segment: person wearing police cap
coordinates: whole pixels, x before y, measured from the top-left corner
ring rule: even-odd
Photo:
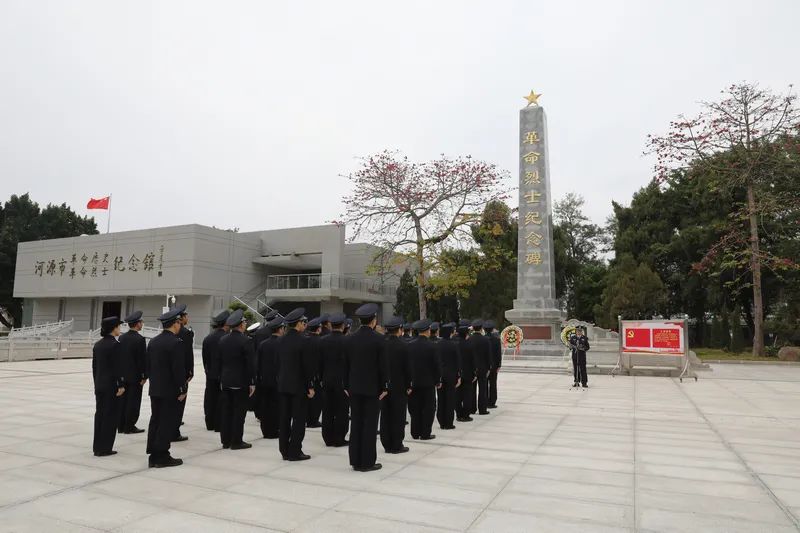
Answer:
[[[182,326],[179,316],[186,306],[181,306],[172,309],[161,315],[158,320],[162,323],[163,331],[148,343],[147,354],[149,373],[149,394],[151,402],[151,416],[148,428],[147,442],[148,466],[157,468],[177,466],[183,463],[182,459],[172,458],[169,451],[171,441],[178,423],[179,405],[186,401],[186,373],[185,352],[182,340],[177,336]]]
[[[122,370],[120,345],[117,339],[120,323],[118,316],[103,318],[101,325],[101,339],[95,343],[93,347],[92,368],[96,406],[94,421],[93,452],[95,456],[106,456],[118,453],[112,450],[115,439],[120,416],[119,411],[121,406],[120,397],[125,393],[125,381]]]
[[[488,409],[488,378],[493,366],[492,360],[491,345],[490,341],[483,333],[483,320],[477,319],[472,322],[472,327],[473,331],[467,343],[471,345],[475,358],[478,390],[477,403],[478,414],[483,415],[489,414]]]
[[[256,415],[259,421],[262,435],[265,439],[275,439],[279,437],[280,405],[280,395],[278,391],[278,372],[277,351],[278,341],[285,331],[284,320],[281,315],[277,314],[267,323],[267,327],[272,334],[259,345],[257,355],[257,393],[258,401]]]
[[[343,331],[344,335],[348,335],[350,334],[352,329],[353,321],[351,318],[347,318],[345,322]]]
[[[456,390],[461,384],[461,366],[458,346],[455,341],[451,338],[456,324],[451,322],[440,326],[441,339],[436,345],[438,355],[442,370],[442,385],[437,392],[437,411],[436,416],[441,429],[446,430],[455,429],[454,420],[456,405]]]
[[[219,341],[229,330],[225,323],[231,313],[227,310],[223,310],[212,318],[212,330],[204,339],[202,343],[202,360],[206,378],[206,382],[204,394],[204,413],[206,429],[210,431],[220,431],[221,409],[220,395],[221,391],[220,379],[221,373],[221,363],[219,351]]]
[[[389,373],[389,393],[381,403],[380,426],[380,439],[385,451],[394,454],[405,453],[410,449],[402,444],[405,436],[406,414],[409,395],[411,391],[411,367],[408,344],[401,339],[403,322],[400,317],[392,316],[383,324],[386,331],[386,351]]]
[[[492,365],[488,380],[488,408],[492,409],[498,407],[496,406],[498,396],[497,385],[498,371],[502,364],[502,351],[501,342],[498,334],[494,331],[496,327],[495,322],[491,320],[484,321],[484,328],[486,335],[490,342],[492,359],[491,359]]]
[[[331,327],[331,333],[319,340],[319,350],[320,371],[323,401],[322,420],[322,436],[326,446],[340,447],[348,444],[346,437],[349,425],[349,404],[348,399],[344,392],[344,347],[345,337],[343,331],[346,318],[345,313],[336,313],[328,316],[329,323]]]
[[[278,310],[263,308],[260,313],[263,316],[263,320],[253,336],[255,349],[257,351],[261,343],[269,339],[272,334],[272,330],[269,326],[269,323],[274,319],[279,316]]]
[[[189,326],[189,316],[185,304],[178,307],[182,310],[179,316],[179,320],[181,323],[181,327],[177,336],[184,342],[181,344],[184,354],[184,364],[186,380],[186,389],[188,394],[188,383],[193,379],[194,373],[194,332]],[[183,419],[186,402],[181,402],[179,406],[178,421],[173,438],[173,442],[179,442],[188,440],[188,437],[181,435],[180,428],[183,424]]]
[[[401,339],[406,342],[410,342],[413,338],[411,334],[412,328],[412,324],[410,323],[406,323],[404,324],[403,325],[403,333]]]
[[[221,398],[222,410],[220,433],[223,448],[235,450],[251,448],[252,445],[243,441],[244,426],[248,405],[248,398],[255,393],[255,355],[252,340],[245,335],[246,323],[242,309],[237,309],[230,314],[225,323],[230,329],[229,333],[223,336],[219,342],[219,351],[221,363],[221,383],[222,391]]]
[[[471,327],[471,321],[462,318],[458,323],[456,343],[459,351],[459,358],[461,365],[461,383],[456,392],[456,408],[457,420],[461,422],[468,422],[474,419],[470,416],[474,411],[474,407],[476,402],[475,391],[477,379],[476,370],[475,355],[471,343],[468,342],[468,338]]]
[[[412,329],[418,333],[417,338],[409,344],[412,375],[412,391],[409,397],[409,410],[411,415],[410,430],[413,439],[429,440],[436,437],[431,433],[436,407],[436,389],[441,388],[441,368],[434,343],[430,341],[430,330],[431,322],[428,318],[418,320],[412,324]]]
[[[318,393],[308,401],[307,414],[307,428],[316,428],[321,427],[320,418],[323,406],[321,390],[320,375],[320,348],[319,344],[321,337],[323,316],[312,318],[308,323],[305,332],[309,339],[310,350],[314,376],[313,383],[313,387]]]
[[[278,390],[280,394],[280,412],[279,449],[283,459],[291,461],[301,461],[311,458],[301,450],[305,432],[308,400],[316,395],[313,384],[314,372],[310,342],[308,338],[303,335],[307,322],[304,308],[296,308],[283,317],[288,329],[277,343],[278,379]]]
[[[345,342],[345,358],[344,381],[345,392],[350,397],[351,417],[349,452],[350,464],[355,471],[366,472],[380,469],[382,465],[377,462],[376,442],[380,402],[388,393],[389,380],[388,367],[385,350],[385,339],[374,330],[377,324],[378,305],[373,303],[361,305],[354,314],[360,320],[360,328]]]
[[[332,332],[331,315],[328,313],[323,313],[320,317],[321,325],[321,329],[320,336],[323,337],[328,335]]]
[[[143,326],[142,311],[135,311],[124,319],[130,328],[127,332],[119,336],[120,354],[123,376],[125,380],[125,392],[120,399],[120,419],[118,429],[119,433],[130,434],[144,433],[143,429],[136,427],[140,414],[143,387],[147,379],[146,374],[146,339],[139,333]]]
[[[439,341],[440,337],[439,336],[440,322],[432,321],[430,329],[430,336],[429,338],[431,342],[435,344]]]

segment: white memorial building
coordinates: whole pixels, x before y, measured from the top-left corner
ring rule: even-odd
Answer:
[[[304,306],[309,317],[339,311],[351,313],[363,302],[379,302],[384,317],[392,314],[400,270],[379,276],[366,273],[379,249],[371,245],[345,242],[345,226],[330,225],[239,233],[198,225],[178,226],[19,243],[13,296],[24,299],[23,326],[72,321],[72,331],[96,330],[104,316],[124,316],[136,309],[143,310],[145,325],[157,326],[156,318],[167,303],[187,304],[193,330],[202,335],[208,332],[211,315],[238,300],[255,310],[268,306],[284,313],[295,307]]]

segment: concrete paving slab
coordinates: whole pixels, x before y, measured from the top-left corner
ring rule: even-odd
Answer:
[[[187,461],[181,468],[148,470],[144,448],[146,435],[117,435],[115,457],[96,458],[91,454],[93,398],[89,360],[0,363],[0,531],[315,531],[646,531],[797,531],[800,505],[800,457],[795,453],[800,439],[800,414],[790,400],[800,400],[800,372],[782,374],[784,368],[727,369],[709,379],[684,383],[669,378],[593,376],[590,390],[573,392],[562,376],[501,373],[499,408],[451,431],[435,431],[439,438],[428,442],[407,440],[412,452],[400,455],[377,454],[385,468],[365,475],[349,469],[347,450],[326,448],[317,429],[307,431],[304,450],[314,456],[307,463],[282,462],[275,441],[262,439],[256,421],[248,414],[245,435],[254,448],[235,452],[220,449],[219,435],[205,430],[202,419],[202,368],[192,383],[182,431],[190,440],[173,446],[173,454]],[[149,404],[144,401],[139,426],[147,427]]]

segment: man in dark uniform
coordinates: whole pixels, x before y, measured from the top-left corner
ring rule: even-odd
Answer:
[[[492,368],[492,362],[491,345],[489,340],[483,333],[483,320],[477,319],[472,322],[473,333],[467,342],[472,345],[472,350],[475,356],[477,381],[478,387],[478,414],[483,415],[489,414],[488,409],[488,377]]]
[[[385,339],[376,332],[378,305],[372,303],[360,306],[354,314],[360,319],[360,328],[344,343],[345,357],[344,387],[350,399],[351,411],[351,429],[349,447],[350,464],[354,470],[361,472],[379,470],[383,466],[377,462],[376,443],[380,402],[388,393],[388,367],[385,350]]]
[[[94,427],[93,450],[95,456],[108,456],[118,453],[112,450],[115,439],[120,416],[119,412],[121,404],[120,398],[125,392],[125,382],[122,370],[120,345],[116,338],[119,334],[119,327],[121,323],[118,316],[103,318],[101,325],[101,339],[94,344],[93,349],[92,367],[96,405],[94,420]]]
[[[409,400],[409,408],[411,415],[410,431],[413,439],[429,440],[436,437],[431,433],[436,407],[436,389],[441,388],[441,369],[438,359],[435,346],[430,340],[430,329],[431,321],[427,319],[422,319],[412,324],[412,329],[418,333],[418,337],[409,344],[412,375],[412,390]]]
[[[438,356],[442,370],[442,385],[438,391],[437,419],[442,430],[455,429],[454,420],[456,405],[456,391],[461,383],[461,366],[458,347],[455,341],[451,338],[456,325],[452,322],[441,326],[440,330],[441,340],[436,344]]]
[[[272,330],[269,326],[269,323],[279,315],[278,311],[274,310],[267,310],[265,307],[261,312],[263,319],[260,326],[256,331],[254,335],[254,340],[255,350],[257,351],[259,346],[266,340],[270,338],[272,334]]]
[[[502,351],[501,342],[498,334],[494,331],[496,326],[493,320],[487,320],[484,324],[484,328],[486,335],[490,342],[492,361],[492,368],[489,376],[488,383],[489,392],[488,399],[488,408],[492,409],[498,407],[496,406],[498,396],[497,385],[498,372],[502,364]]]
[[[401,338],[405,341],[408,342],[412,340],[413,338],[411,334],[412,327],[412,323],[405,323],[403,326],[403,334]]]
[[[317,317],[310,320],[307,325],[306,333],[309,338],[309,343],[311,358],[311,362],[314,376],[313,381],[313,388],[318,392],[321,390],[320,373],[320,350],[319,343],[321,339],[322,323],[322,317]],[[318,393],[312,398],[308,400],[306,428],[316,428],[321,427],[320,418],[322,411],[322,394]]]
[[[186,400],[186,377],[185,352],[182,346],[182,341],[177,335],[182,325],[178,316],[186,307],[180,306],[160,315],[159,320],[163,326],[163,331],[149,342],[147,349],[149,385],[149,395],[151,399],[151,417],[148,429],[147,442],[148,466],[158,468],[182,465],[183,461],[172,457],[169,452],[171,439],[174,435],[178,419],[179,405]]]
[[[224,324],[230,328],[230,332],[222,337],[219,342],[219,351],[221,363],[222,411],[220,434],[223,448],[235,450],[252,448],[251,444],[243,441],[244,425],[248,404],[248,398],[255,393],[255,356],[251,339],[245,335],[246,325],[242,310],[238,309],[232,312]]]
[[[401,339],[402,329],[402,318],[393,316],[383,324],[386,331],[386,350],[389,372],[389,394],[383,401],[381,405],[380,424],[380,439],[385,451],[392,454],[405,453],[410,449],[402,444],[405,435],[406,411],[409,395],[411,391],[411,371],[408,344]]]
[[[204,395],[204,412],[206,428],[210,431],[220,431],[221,411],[220,395],[221,391],[220,379],[221,373],[221,364],[219,350],[219,340],[229,331],[225,322],[230,315],[230,311],[224,310],[212,318],[212,331],[204,339],[202,345],[202,361],[206,376],[206,383]]]
[[[432,321],[430,329],[431,333],[429,339],[430,337],[431,342],[436,343],[439,341],[439,335],[440,323],[436,321]]]
[[[573,363],[575,379],[574,387],[578,387],[579,380],[583,388],[588,388],[587,361],[586,363],[587,352],[590,348],[589,342],[584,329],[578,327],[574,338],[569,339],[572,346],[573,356]]]
[[[463,319],[459,321],[457,331],[458,337],[456,342],[459,350],[459,357],[461,364],[461,375],[462,381],[456,392],[456,404],[457,420],[461,422],[468,422],[473,420],[471,416],[474,409],[475,401],[475,385],[477,381],[475,359],[471,344],[468,343],[468,337],[470,330],[470,321]]]
[[[193,379],[194,371],[194,353],[193,349],[194,333],[192,329],[188,327],[189,321],[188,311],[186,313],[186,306],[182,304],[183,311],[180,316],[181,327],[177,336],[183,341],[181,345],[184,352],[184,362],[186,381],[186,390],[188,394],[188,383]],[[180,426],[183,425],[183,418],[186,402],[179,403],[178,418],[178,422],[175,429],[175,435],[172,440],[174,442],[188,441],[188,437],[180,435]]]
[[[287,325],[287,330],[277,343],[278,379],[278,390],[280,394],[280,411],[279,448],[283,459],[291,461],[300,461],[310,459],[309,455],[303,453],[302,449],[307,415],[307,401],[315,395],[313,384],[314,373],[309,339],[303,335],[307,322],[304,308],[298,308],[285,315],[284,320]]]
[[[353,322],[351,318],[347,318],[344,325],[344,329],[343,331],[344,335],[348,335],[351,333]]]
[[[343,333],[344,324],[347,319],[343,312],[328,316],[332,330],[330,334],[322,338],[319,343],[320,371],[323,397],[322,426],[322,436],[326,445],[336,447],[347,445],[347,441],[349,405],[348,399],[344,392],[344,345],[345,337]]]
[[[266,324],[272,335],[260,344],[257,353],[258,366],[256,395],[258,399],[258,404],[256,415],[259,420],[262,434],[265,439],[275,439],[279,437],[280,404],[280,396],[278,392],[278,378],[277,345],[278,341],[285,331],[283,316],[277,315]]]
[[[328,335],[332,333],[331,314],[325,313],[320,316],[321,325],[321,329],[320,336],[323,337]]]
[[[125,392],[121,398],[121,415],[118,429],[120,433],[131,434],[137,434],[145,431],[135,426],[140,415],[143,386],[147,379],[146,372],[146,340],[139,332],[143,328],[142,311],[135,311],[125,318],[130,330],[119,337],[121,359],[123,370],[123,376],[125,380]]]

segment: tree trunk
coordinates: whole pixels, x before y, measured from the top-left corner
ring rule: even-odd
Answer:
[[[419,309],[420,315],[419,319],[427,318],[427,309],[425,296],[426,280],[424,265],[423,247],[418,244],[417,249],[418,277],[417,275]]]
[[[753,284],[753,320],[754,326],[753,349],[753,355],[758,356],[764,354],[763,309],[762,286],[761,272],[760,249],[758,226],[758,222],[756,208],[754,185],[750,179],[747,186],[748,213],[749,215],[751,260],[750,258]]]

